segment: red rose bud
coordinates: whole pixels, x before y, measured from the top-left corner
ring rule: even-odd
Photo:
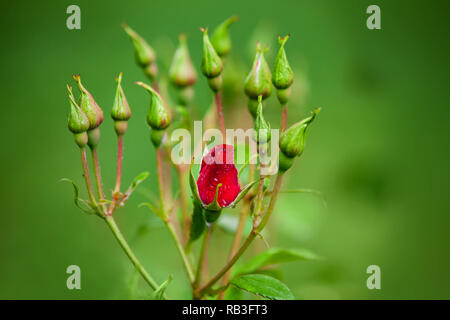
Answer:
[[[169,72],[169,78],[172,84],[178,87],[182,88],[194,85],[197,79],[197,75],[192,63],[189,53],[186,41],[186,35],[180,35],[179,40],[180,43],[179,46],[175,52]]]
[[[238,20],[237,16],[232,16],[226,20],[215,29],[213,33],[211,38],[211,42],[218,55],[222,57],[226,56],[231,50],[232,45],[231,42],[231,38],[229,32],[229,27]]]
[[[264,53],[266,52],[266,48],[262,49],[258,42],[256,55],[254,60],[252,68],[246,79],[244,88],[246,94],[250,99],[257,100],[258,96],[262,96],[263,99],[265,99],[271,95],[272,90],[272,86],[271,79],[272,77],[270,69],[264,57]]]
[[[143,38],[127,25],[123,22],[122,26],[125,31],[132,41],[134,47],[135,53],[135,58],[137,63],[141,68],[146,69],[156,61],[156,55],[154,51],[151,47]],[[154,74],[151,71],[150,74]]]
[[[155,130],[161,130],[165,129],[170,125],[171,121],[171,113],[164,103],[161,97],[153,88],[146,84],[141,82],[136,82],[136,84],[144,88],[150,93],[151,97],[150,107],[147,113],[147,122],[150,127]]]
[[[88,139],[87,131],[89,128],[89,121],[86,115],[83,113],[81,109],[75,101],[72,91],[72,88],[67,84],[68,94],[69,92],[70,111],[68,119],[68,127],[70,131],[74,134],[75,141],[80,148],[86,146]]]
[[[203,157],[199,176],[197,183],[200,199],[204,205],[208,205],[212,203],[215,198],[216,190],[218,188],[218,192],[217,201],[221,208],[226,207],[235,200],[240,191],[240,187],[238,179],[238,172],[234,163],[234,148],[230,145],[223,144],[215,146],[208,154]],[[217,187],[221,184],[219,188]]]
[[[123,90],[121,86],[122,76],[122,71],[116,79],[117,83],[117,87],[113,107],[111,112],[111,116],[115,122],[114,124],[117,135],[123,135],[127,129],[127,122],[131,116],[131,111]]]
[[[238,179],[238,173],[234,163],[234,148],[230,145],[223,144],[215,146],[208,154],[203,157],[198,179],[195,181],[191,164],[190,177],[190,184],[194,199],[194,206],[199,205],[204,209],[204,215],[207,222],[212,223],[220,216],[221,210],[225,207],[233,207],[244,197],[257,181],[252,182],[241,189]]]
[[[272,79],[273,85],[278,89],[285,89],[289,88],[292,84],[294,80],[294,74],[287,60],[286,54],[284,48],[285,43],[290,38],[289,34],[283,38],[278,37],[278,41],[280,45],[280,48],[276,57],[274,65],[274,69]]]
[[[294,158],[300,156],[303,152],[305,146],[305,142],[309,126],[315,118],[318,113],[320,112],[320,108],[315,108],[312,112],[311,116],[293,125],[283,132],[280,138],[279,144],[280,152],[281,150],[279,161],[279,169],[282,173],[292,166]]]

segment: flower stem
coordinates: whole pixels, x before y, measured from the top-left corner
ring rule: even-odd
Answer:
[[[272,213],[276,203],[281,185],[282,181],[282,174],[278,173],[275,184],[273,192],[268,209],[261,222],[256,226],[254,225],[251,232],[236,254],[230,260],[211,280],[202,287],[198,289],[196,295],[200,296],[219,280],[236,262],[243,254],[259,233],[263,230],[267,223]]]
[[[97,210],[98,210],[98,206],[94,196],[90,180],[88,167],[86,153],[86,148],[82,147],[84,148],[79,149],[81,150],[81,159],[82,163],[83,175],[86,185],[87,190],[88,192],[89,198],[93,207]]]
[[[201,248],[196,271],[195,279],[193,285],[194,289],[198,287],[201,281],[204,263],[205,252],[207,251],[208,244],[211,233],[211,227],[208,227],[207,231],[204,235]]]
[[[151,277],[148,273],[134,254],[120,231],[120,230],[112,216],[105,216],[105,220],[110,229],[124,251],[137,270],[152,289],[155,290],[159,287],[155,280]],[[167,295],[164,295],[164,298],[167,299]]]
[[[116,182],[115,187],[113,193],[113,199],[108,211],[108,215],[112,215],[113,212],[118,198],[118,194],[120,191],[121,180],[122,170],[123,148],[123,135],[119,135],[118,138],[117,162],[116,177]]]
[[[219,122],[219,127],[223,137],[223,143],[226,143],[225,138],[225,127],[224,116],[223,112],[222,101],[221,93],[220,91],[216,93],[215,94],[215,100],[217,111],[218,118]]]
[[[98,197],[100,201],[104,199],[105,199],[103,189],[99,163],[98,158],[97,148],[92,148],[91,151],[93,161],[93,165],[96,182]]]
[[[188,181],[188,177],[186,167],[183,165],[176,165],[176,169],[179,182],[180,194],[181,201],[182,217],[182,223],[184,231],[184,241],[186,245],[188,238],[188,233],[190,229],[191,220],[189,210],[189,200],[187,191],[188,187],[187,183]]]
[[[287,107],[285,104],[282,108],[281,119],[281,132],[284,132],[286,130],[287,124]]]
[[[228,261],[230,261],[236,253],[238,251],[240,243],[242,239],[243,233],[250,208],[250,201],[248,198],[244,198],[243,206],[241,210],[237,230],[234,237],[231,249],[229,254]],[[232,268],[230,268],[225,274],[222,280],[222,285],[225,286],[229,282],[231,275]],[[224,298],[225,290],[221,291],[220,292],[218,297],[220,301]]]
[[[157,167],[158,183],[160,202],[161,210],[163,214],[164,220],[166,224],[178,250],[183,262],[183,263],[191,285],[194,281],[194,275],[192,271],[189,260],[185,252],[182,244],[178,237],[170,219],[168,219],[168,215],[165,209],[164,202],[164,197],[163,193],[164,187],[164,175],[162,159],[162,149],[157,147],[156,152],[156,163]]]

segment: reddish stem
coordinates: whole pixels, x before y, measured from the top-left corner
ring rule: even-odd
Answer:
[[[105,199],[103,189],[100,171],[100,167],[99,165],[97,149],[93,149],[92,152],[93,159],[94,163],[96,179],[98,186],[98,191],[100,200]]]
[[[81,148],[81,157],[83,173],[83,176],[85,180],[86,186],[90,200],[91,201],[93,206],[95,207],[97,206],[93,192],[89,176],[88,165],[87,163],[86,150],[85,148]]]
[[[223,139],[224,140],[223,143],[225,143],[225,126],[223,110],[222,103],[221,92],[217,92],[215,95],[215,100],[217,111],[219,123],[219,126],[222,133]]]
[[[116,182],[113,194],[112,202],[107,213],[108,216],[112,215],[112,214],[115,209],[116,204],[119,196],[117,193],[121,192],[120,191],[121,180],[122,170],[123,146],[123,135],[119,135],[118,138],[118,144],[117,161],[117,165]]]

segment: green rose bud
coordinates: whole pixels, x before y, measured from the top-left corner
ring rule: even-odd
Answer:
[[[121,71],[116,79],[117,83],[116,95],[115,96],[113,107],[111,113],[111,117],[116,121],[126,121],[130,119],[131,115],[131,111],[123,90],[121,86],[122,77],[123,75]]]
[[[166,135],[166,130],[163,129],[163,130],[152,129],[150,135],[150,139],[152,143],[155,148],[159,148],[164,142],[167,134]]]
[[[221,73],[223,69],[223,65],[221,59],[215,50],[211,43],[207,33],[208,29],[200,28],[203,33],[203,54],[201,64],[201,72],[208,78],[214,78],[218,77]]]
[[[257,113],[256,118],[254,122],[254,140],[259,144],[264,144],[270,141],[271,135],[271,131],[270,124],[264,119],[262,109],[262,98],[260,95],[258,98],[258,102]]]
[[[127,25],[123,22],[122,26],[125,31],[130,38],[133,44],[135,52],[135,58],[137,63],[140,67],[145,69],[154,63],[156,59],[156,55],[154,51],[151,47],[143,38]]]
[[[90,130],[98,128],[103,121],[103,113],[101,109],[96,102],[92,96],[81,83],[81,79],[80,75],[74,75],[73,77],[75,81],[76,81],[81,92],[80,100],[79,104],[83,112],[87,117],[90,123]]]
[[[229,27],[238,20],[237,16],[232,16],[226,20],[215,29],[213,33],[211,38],[211,42],[218,55],[222,57],[226,56],[230,51],[232,46],[231,42],[231,38],[229,32]]]
[[[121,88],[121,84],[123,73],[122,75],[122,71],[116,79],[117,83],[117,87],[113,107],[111,112],[111,116],[114,121],[114,127],[116,132],[118,136],[125,134],[127,127],[127,122],[131,116],[131,111],[126,98],[122,86]]]
[[[153,88],[146,84],[141,82],[136,82],[136,84],[144,88],[150,93],[151,97],[150,107],[147,114],[147,122],[150,127],[155,130],[161,130],[165,129],[170,125],[171,119],[171,114],[169,109],[165,105],[161,97]]]
[[[254,119],[256,118],[258,105],[258,100],[250,99],[249,98],[247,106],[249,111],[253,118]]]
[[[86,146],[88,139],[87,131],[90,125],[87,116],[83,113],[81,109],[75,101],[72,91],[72,87],[67,84],[68,94],[69,92],[70,111],[68,119],[68,127],[70,131],[74,134],[75,141],[80,148]]]
[[[184,88],[185,87],[194,85],[197,79],[197,75],[195,70],[192,64],[187,45],[185,35],[179,35],[179,46],[175,52],[169,72],[169,78],[172,84],[178,87]]]
[[[256,55],[254,60],[252,68],[246,79],[244,88],[247,96],[251,99],[256,100],[260,95],[264,100],[271,95],[272,89],[271,77],[271,72],[267,63],[264,57],[264,54],[267,49],[262,49],[258,42]]]
[[[288,62],[284,48],[285,43],[290,38],[289,34],[283,38],[278,37],[278,41],[280,45],[280,48],[278,52],[277,56],[275,60],[274,69],[272,79],[273,85],[278,89],[285,89],[289,88],[292,84],[294,80],[294,74]]]
[[[288,169],[292,164],[294,157],[299,157],[303,152],[305,146],[305,142],[309,126],[315,118],[318,113],[320,112],[320,108],[315,108],[312,112],[311,116],[293,125],[285,131],[283,133],[280,138],[279,145],[281,153],[280,154],[280,170],[284,169],[284,171]]]
[[[285,105],[288,101],[289,98],[291,94],[291,87],[284,89],[278,89],[276,93],[277,93],[277,97],[281,105]]]

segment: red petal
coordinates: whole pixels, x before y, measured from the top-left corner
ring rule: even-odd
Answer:
[[[199,176],[197,183],[200,198],[205,205],[209,204],[214,200],[216,189],[218,184],[221,183],[222,185],[219,189],[218,198],[218,202],[221,207],[225,207],[232,203],[236,198],[240,191],[240,188],[238,178],[238,173],[234,163],[234,148],[230,145],[223,144],[215,146],[208,154],[203,157]]]

